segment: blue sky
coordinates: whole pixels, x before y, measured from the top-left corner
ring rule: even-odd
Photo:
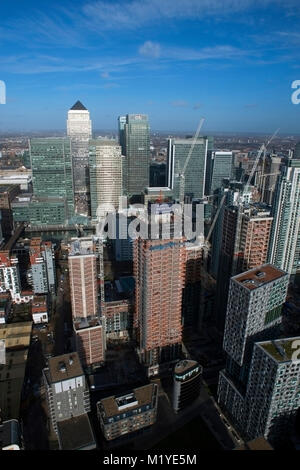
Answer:
[[[201,116],[205,117],[204,131],[273,132],[279,127],[281,133],[300,134],[300,106],[291,103],[291,82],[300,78],[300,0],[164,0],[75,1],[61,0],[0,0],[0,79],[5,81],[7,89],[7,105],[0,105],[0,130],[31,130],[64,129],[67,111],[79,98],[90,111],[94,129],[114,129],[117,125],[117,116],[126,113],[148,113],[152,130],[195,130]]]

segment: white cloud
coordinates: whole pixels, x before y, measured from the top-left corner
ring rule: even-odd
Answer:
[[[154,58],[158,58],[160,55],[160,53],[161,49],[159,44],[151,41],[146,41],[143,45],[139,47],[139,54],[146,57]]]
[[[246,12],[252,8],[261,9],[271,6],[282,6],[288,13],[292,9],[299,11],[299,5],[298,0],[260,0],[260,3],[255,0],[142,0],[134,0],[114,2],[110,2],[103,0],[90,2],[83,6],[83,13],[92,23],[96,23],[102,29],[131,29],[140,28],[147,24],[153,23],[160,20],[199,19],[212,16],[222,17],[227,16],[231,18],[233,14],[239,14]]]

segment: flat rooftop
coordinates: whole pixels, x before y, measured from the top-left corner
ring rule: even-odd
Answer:
[[[66,354],[50,358],[48,363],[49,377],[51,382],[53,383],[76,377],[83,375],[82,367],[77,352]]]
[[[15,323],[11,323],[3,325],[0,325],[0,340],[5,340],[5,344],[6,350],[21,349],[25,349],[29,347],[30,343],[31,334],[32,328],[32,322],[17,322]]]
[[[195,361],[193,360],[182,360],[175,365],[174,373],[177,374],[181,374],[190,370],[200,365]]]
[[[300,354],[297,355],[297,350],[299,349],[300,341],[300,336],[297,337],[280,339],[271,341],[261,342],[257,343],[257,345],[269,354],[276,362],[280,363],[285,362],[289,362],[296,359],[300,360]],[[296,356],[293,360],[293,353]]]
[[[281,270],[270,264],[265,264],[261,266],[256,268],[255,268],[233,277],[233,279],[244,287],[250,290],[253,290],[282,277],[289,276],[285,272]]]
[[[20,409],[21,394],[23,386],[28,352],[28,350],[19,350],[21,351],[6,352],[6,364],[0,364],[0,409],[2,410],[4,419],[10,419],[14,418],[18,420]]]
[[[57,424],[58,430],[58,434],[60,446],[62,450],[78,450],[86,448],[93,449],[91,448],[96,448],[96,444],[95,440],[89,419],[87,413],[79,416],[70,418],[70,419],[58,422]]]
[[[129,411],[140,407],[144,405],[152,403],[153,395],[155,388],[155,384],[150,384],[137,388],[128,393],[121,396],[113,396],[100,400],[101,405],[102,404],[105,415],[105,417],[112,417],[120,414],[124,411]]]

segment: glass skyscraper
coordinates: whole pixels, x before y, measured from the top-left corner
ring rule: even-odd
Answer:
[[[274,218],[273,221],[268,257],[270,262],[294,276],[300,271],[300,143],[298,143],[294,152],[293,156],[288,162],[288,166],[283,168],[281,176],[278,179],[274,197],[272,214]]]
[[[119,117],[120,144],[126,157],[124,164],[124,189],[128,196],[140,195],[149,184],[150,149],[150,129],[147,115],[137,114],[128,114],[126,117],[126,124],[124,121],[124,116]]]
[[[74,215],[74,202],[73,181],[71,151],[71,144],[69,138],[43,138],[39,139],[30,139],[30,151],[34,196],[38,198],[61,198],[66,201],[67,213],[67,217],[70,218]]]
[[[196,199],[203,198],[205,186],[206,172],[208,145],[208,140],[207,136],[202,138],[198,138],[193,148],[189,162],[185,172],[185,185],[184,194]],[[180,176],[194,140],[193,138],[187,138],[185,139],[169,139],[168,144],[168,185],[173,191],[174,199],[179,201],[180,193]]]

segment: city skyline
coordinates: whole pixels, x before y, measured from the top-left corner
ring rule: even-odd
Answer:
[[[0,126],[2,131],[29,131],[65,128],[65,111],[79,98],[89,110],[96,129],[117,129],[117,116],[129,113],[148,114],[152,129],[182,131],[195,128],[201,114],[207,118],[203,131],[234,132],[272,132],[279,127],[283,133],[298,133],[299,107],[291,102],[292,81],[299,79],[299,50],[300,36],[297,28],[300,12],[298,1],[294,0],[288,2],[265,0],[258,6],[251,0],[240,3],[230,0],[221,3],[191,0],[168,2],[147,1],[143,5],[133,0],[122,2],[88,1],[75,4],[52,2],[51,11],[33,0],[26,2],[26,11],[20,1],[1,6],[3,22],[0,32],[1,50],[1,80],[5,81],[7,94],[6,104],[0,106]]]

